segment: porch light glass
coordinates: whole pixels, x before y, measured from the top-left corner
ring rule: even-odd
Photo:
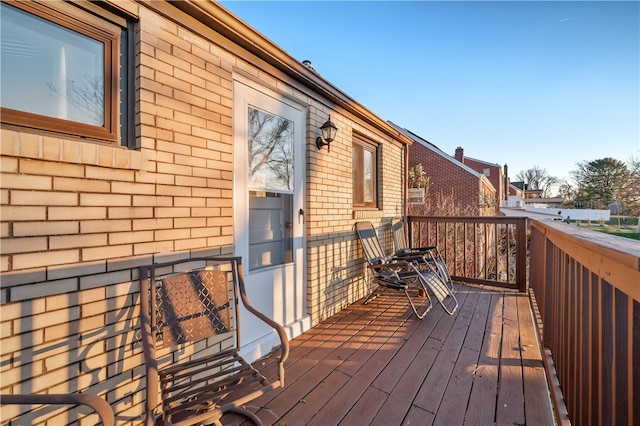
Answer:
[[[338,130],[334,123],[329,119],[322,125],[320,129],[321,129],[323,139],[328,143],[332,142],[334,140],[336,132]]]

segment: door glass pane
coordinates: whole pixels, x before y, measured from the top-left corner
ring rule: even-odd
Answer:
[[[294,158],[294,123],[290,120],[249,107],[248,116],[249,222],[249,271],[292,262],[293,224]]]
[[[89,37],[2,3],[1,8],[1,68],[2,82],[0,99],[2,107],[45,116],[99,126],[104,126],[104,65],[105,47],[103,43]]]
[[[248,137],[249,149],[249,186],[253,189],[266,189],[280,191],[293,192],[294,181],[294,123],[290,120],[249,107],[248,114],[249,133]]]

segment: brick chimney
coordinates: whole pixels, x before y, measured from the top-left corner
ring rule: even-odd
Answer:
[[[457,147],[455,153],[455,159],[462,163],[464,163],[464,149],[461,147]]]

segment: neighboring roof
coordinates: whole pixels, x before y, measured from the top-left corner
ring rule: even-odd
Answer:
[[[435,145],[412,132],[395,124],[388,120],[389,124],[417,143],[434,152],[458,167],[477,178],[484,180],[488,187],[489,187],[495,191],[495,188],[484,174],[478,172],[444,152]]]
[[[477,162],[485,164],[489,166],[498,167],[502,167],[497,163],[492,163],[482,160],[477,159],[475,158],[469,157],[465,155],[465,157],[463,158],[468,159]]]
[[[319,74],[291,56],[280,47],[217,2],[209,0],[187,0],[164,2],[145,0],[138,0],[155,11],[175,21],[180,19],[175,12],[176,8],[223,36],[235,45],[239,46],[306,87],[324,97],[346,111],[386,134],[396,139],[403,144],[412,144],[411,139],[399,133],[384,120],[380,117],[325,79]],[[185,22],[187,26],[198,32],[196,27]],[[244,60],[252,60],[248,57]]]

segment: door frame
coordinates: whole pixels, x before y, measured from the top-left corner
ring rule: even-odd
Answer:
[[[246,145],[247,131],[247,111],[249,106],[275,114],[281,108],[295,114],[294,143],[295,161],[294,172],[296,184],[293,205],[293,220],[295,224],[293,262],[252,271],[245,266],[244,270],[249,300],[260,310],[281,324],[292,338],[311,328],[311,322],[307,305],[307,247],[305,214],[298,215],[298,209],[306,210],[306,126],[308,107],[295,101],[285,94],[240,76],[235,76],[233,82],[233,157],[234,165],[233,206],[234,252],[238,255],[247,256],[249,239],[248,226],[249,204]],[[268,330],[262,331],[253,327],[260,327],[245,310],[242,315],[248,331],[250,346],[249,350],[263,352],[257,348],[264,347],[268,353],[271,349]],[[272,284],[270,294],[265,288],[263,283],[255,282],[261,272],[265,278],[269,273],[273,273],[275,278]],[[293,286],[288,286],[285,269],[289,267],[293,268]],[[278,289],[278,278],[283,280],[282,286]]]

